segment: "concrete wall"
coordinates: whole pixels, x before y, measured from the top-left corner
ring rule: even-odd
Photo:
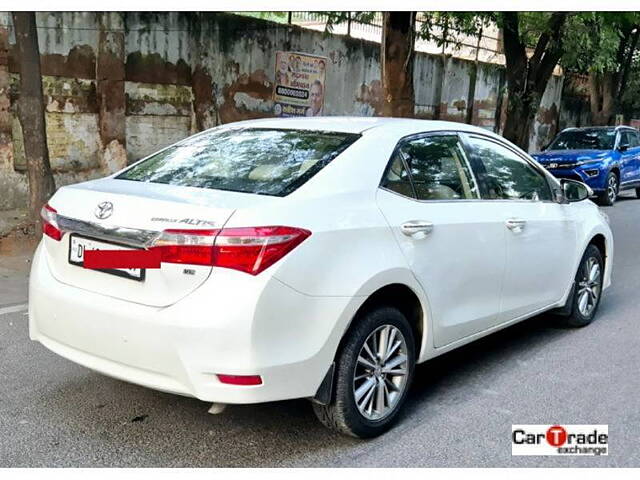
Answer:
[[[580,127],[589,125],[591,121],[590,100],[588,90],[588,77],[584,75],[567,75],[563,84],[563,89],[559,119],[559,130],[569,127],[574,126]]]
[[[280,50],[298,51],[325,56],[329,59],[326,78],[325,115],[380,115],[382,100],[381,96],[379,44],[245,17],[212,13],[151,13],[39,12],[37,18],[46,109],[46,122],[51,162],[58,186],[105,175],[190,134],[218,124],[271,115],[275,53]],[[422,53],[417,53],[415,65],[416,116],[474,123],[493,131],[504,116],[499,106],[504,95],[504,70],[499,66]],[[27,192],[22,136],[14,109],[19,96],[19,76],[10,14],[0,12],[0,210],[25,205]],[[554,77],[548,88],[532,134],[532,150],[546,143],[555,132],[563,79]]]

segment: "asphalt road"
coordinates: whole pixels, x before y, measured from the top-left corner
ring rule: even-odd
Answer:
[[[550,317],[542,315],[419,366],[410,398],[399,426],[383,437],[365,442],[333,434],[317,423],[308,401],[300,400],[249,406],[232,406],[219,416],[207,415],[208,405],[199,401],[161,393],[102,376],[56,356],[28,338],[26,312],[1,313],[3,304],[25,302],[25,275],[0,274],[0,466],[112,466],[116,467],[283,466],[493,467],[526,466],[640,466],[640,335],[638,303],[640,282],[640,200],[627,196],[608,209],[616,241],[614,284],[603,299],[596,322],[582,330],[557,328]],[[550,424],[609,424],[609,457],[511,457],[511,424]]]

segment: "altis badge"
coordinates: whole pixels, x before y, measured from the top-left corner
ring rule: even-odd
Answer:
[[[215,227],[217,222],[200,219],[185,218],[183,219],[175,219],[160,217],[154,217],[150,219],[153,222],[158,222],[177,223],[184,224],[192,226],[206,226]]]

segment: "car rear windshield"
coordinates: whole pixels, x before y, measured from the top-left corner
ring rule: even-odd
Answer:
[[[168,148],[140,162],[115,178],[128,180],[280,196],[289,194],[311,178],[339,154],[360,137],[356,134],[303,130],[279,129],[257,129],[253,128],[216,131],[195,136]]]
[[[616,132],[612,129],[593,129],[589,130],[576,130],[563,132],[559,134],[549,147],[548,150],[576,150],[580,149],[597,150],[608,150],[613,149],[615,140]]]

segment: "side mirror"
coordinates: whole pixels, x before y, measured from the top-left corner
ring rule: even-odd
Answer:
[[[593,195],[593,190],[587,185],[581,182],[574,180],[568,179],[564,179],[561,181],[563,193],[565,198],[568,202],[578,202],[587,199]]]
[[[618,151],[623,152],[627,151],[629,149],[629,145],[627,144],[622,144],[618,146]]]

